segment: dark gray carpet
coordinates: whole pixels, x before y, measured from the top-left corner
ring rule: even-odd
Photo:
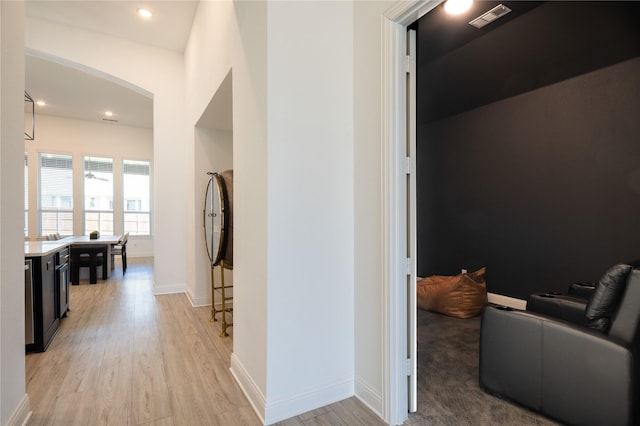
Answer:
[[[464,425],[539,425],[550,426],[558,424],[537,413],[487,394],[480,389],[478,382],[478,354],[480,317],[465,319],[454,318],[418,309],[418,412],[410,415],[405,425],[455,426]]]

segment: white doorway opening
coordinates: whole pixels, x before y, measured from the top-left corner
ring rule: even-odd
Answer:
[[[408,221],[415,216],[415,203],[408,199],[407,171],[411,160],[407,160],[408,111],[407,104],[407,27],[443,1],[433,0],[423,1],[398,1],[385,14],[382,20],[383,50],[382,71],[383,91],[382,95],[383,113],[382,117],[383,157],[383,305],[383,345],[384,349],[383,360],[383,416],[392,425],[401,424],[407,419],[409,411],[415,408],[415,388],[411,382],[415,379],[415,355],[410,338],[417,325],[415,315],[409,315],[409,303],[414,297],[410,290],[415,291],[415,282],[411,286],[411,280],[415,278],[415,259],[411,260],[410,246],[413,235]]]

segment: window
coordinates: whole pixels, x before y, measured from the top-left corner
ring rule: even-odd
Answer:
[[[39,236],[57,233],[64,235],[73,235],[73,181],[72,156],[55,154],[39,153],[39,207],[38,212]]]
[[[150,213],[150,162],[145,161],[123,160],[123,167],[124,227],[124,232],[128,232],[132,235],[150,235],[151,226]]]
[[[24,237],[28,236],[28,155],[25,151],[24,156]]]
[[[85,234],[96,230],[105,235],[114,235],[113,194],[113,160],[110,158],[88,157],[84,157],[83,161],[84,171],[84,226]]]

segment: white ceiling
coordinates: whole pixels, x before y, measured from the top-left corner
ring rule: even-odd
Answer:
[[[27,16],[77,27],[147,45],[183,53],[199,1],[117,1],[29,1],[25,2]],[[118,122],[107,123],[152,128],[152,99],[115,82],[41,58],[26,56],[26,91],[36,100],[44,100],[48,106],[36,108],[37,113],[106,123],[104,113],[107,109],[115,114],[109,118]],[[138,7],[144,7],[154,12],[151,20],[142,20],[137,13]]]
[[[71,68],[48,60],[27,55],[25,64],[26,72],[26,90],[35,101],[42,100],[47,104],[43,107],[35,105],[36,113],[41,114],[98,122],[148,128],[153,128],[153,103],[152,99],[123,86],[101,77],[91,75],[83,71]],[[113,111],[113,116],[107,118],[104,114],[106,110]]]

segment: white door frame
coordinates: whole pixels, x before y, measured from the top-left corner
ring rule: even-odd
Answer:
[[[441,0],[414,0],[410,1],[397,1],[382,17],[382,165],[383,285],[383,417],[391,425],[401,424],[407,419],[409,405],[407,379],[407,336],[408,332],[407,299],[407,270],[406,253],[407,241],[406,222],[407,218],[405,172],[404,164],[407,126],[406,99],[406,39],[407,27],[443,1]]]

